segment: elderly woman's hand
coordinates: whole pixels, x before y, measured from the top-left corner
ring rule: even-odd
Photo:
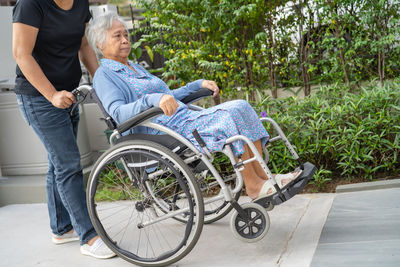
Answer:
[[[176,111],[179,105],[173,96],[166,94],[162,96],[159,102],[159,107],[161,108],[165,115],[170,116],[172,116]]]
[[[219,93],[219,89],[217,85],[214,81],[208,80],[203,80],[202,83],[202,88],[206,88],[213,91],[214,93],[213,92],[213,97],[217,96]]]

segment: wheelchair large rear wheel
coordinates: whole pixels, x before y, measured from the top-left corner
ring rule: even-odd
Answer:
[[[98,159],[89,177],[87,193],[87,198],[89,214],[96,231],[106,244],[119,256],[132,263],[143,266],[163,266],[171,264],[179,260],[189,253],[197,242],[203,227],[204,215],[204,207],[201,193],[193,174],[185,163],[175,154],[168,149],[160,145],[149,141],[139,140],[131,140],[119,144],[110,148]]]

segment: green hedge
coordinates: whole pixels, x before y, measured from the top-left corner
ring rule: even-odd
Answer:
[[[266,111],[281,127],[292,144],[296,146],[298,153],[303,160],[312,162],[319,168],[314,182],[321,186],[328,180],[333,179],[355,177],[363,177],[370,180],[380,174],[400,174],[400,79],[381,86],[372,83],[357,90],[347,88],[343,85],[323,86],[315,94],[303,99],[292,97],[284,99],[268,99],[263,105],[256,107],[259,112]],[[291,156],[284,147],[283,142],[276,142],[270,149],[272,169],[280,172],[287,171],[295,165],[296,161],[290,161]],[[274,131],[268,127],[272,135]]]

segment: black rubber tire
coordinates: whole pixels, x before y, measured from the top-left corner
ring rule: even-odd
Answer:
[[[203,199],[198,184],[188,166],[174,153],[163,146],[153,142],[144,140],[130,140],[116,145],[110,148],[96,161],[89,178],[87,186],[87,204],[90,218],[96,231],[109,248],[122,258],[132,263],[142,266],[162,266],[169,265],[181,259],[191,251],[199,239],[203,227],[204,217],[204,208]],[[172,226],[183,228],[183,238],[180,242],[180,236],[176,237],[178,246],[166,252],[162,251],[159,255],[149,256],[140,255],[132,249],[127,249],[121,245],[126,241],[124,236],[119,240],[114,240],[120,233],[114,234],[107,226],[105,220],[114,217],[107,216],[107,210],[100,211],[100,207],[105,207],[110,204],[104,201],[96,200],[96,193],[101,193],[99,182],[109,180],[108,174],[104,175],[103,170],[115,169],[115,174],[118,175],[122,172],[137,174],[135,167],[123,167],[137,164],[133,159],[139,155],[147,158],[148,163],[150,159],[165,168],[169,166],[168,173],[172,173],[170,177],[181,191],[173,196],[184,194],[188,196],[184,200],[188,202],[187,211],[182,214],[189,217],[185,225],[177,222]],[[154,202],[141,183],[131,179],[125,174],[118,179],[111,180],[112,189],[108,193],[112,194],[120,188],[123,194],[128,197],[128,201],[109,197],[113,204],[128,204],[126,209],[132,209],[132,213],[124,232],[140,232],[139,240],[145,228],[141,223],[131,225],[131,218],[140,220],[139,216],[132,216],[135,211],[148,221],[148,215],[153,215],[156,219],[166,214],[158,211]],[[149,236],[154,232],[153,227],[160,231],[169,231],[164,227],[157,227],[157,223],[170,225],[172,217],[159,222],[154,223],[149,226],[151,230],[142,239],[148,238],[147,243],[151,242]],[[152,167],[146,166],[143,173],[138,179],[145,179]],[[137,245],[137,251],[143,248],[140,240]],[[119,161],[126,164],[117,170]],[[126,163],[129,155],[132,159],[131,163]],[[120,214],[126,213],[125,208],[120,210]],[[101,212],[105,213],[104,217],[100,218]],[[179,208],[171,211],[172,212],[179,212]],[[159,238],[159,242],[164,241]],[[161,237],[165,238],[162,233]],[[137,239],[133,238],[128,241]]]
[[[268,233],[270,226],[270,219],[268,214],[264,207],[260,205],[255,203],[249,202],[241,205],[241,207],[249,218],[249,220],[242,218],[240,214],[235,210],[232,215],[231,220],[231,229],[233,233],[236,238],[245,242],[251,243],[256,242],[262,239]]]

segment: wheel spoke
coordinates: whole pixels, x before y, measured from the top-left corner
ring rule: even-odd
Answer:
[[[120,255],[132,262],[138,264],[151,262],[155,263],[170,264],[187,254],[198,240],[204,218],[204,208],[200,190],[190,170],[180,158],[165,148],[153,143],[141,141],[128,141],[126,146],[116,145],[109,149],[96,163],[88,182],[89,187],[88,191],[89,213],[96,231],[102,239]],[[169,212],[187,208],[187,213],[168,216]],[[155,222],[143,228],[144,222]],[[158,174],[149,177],[153,173]]]

